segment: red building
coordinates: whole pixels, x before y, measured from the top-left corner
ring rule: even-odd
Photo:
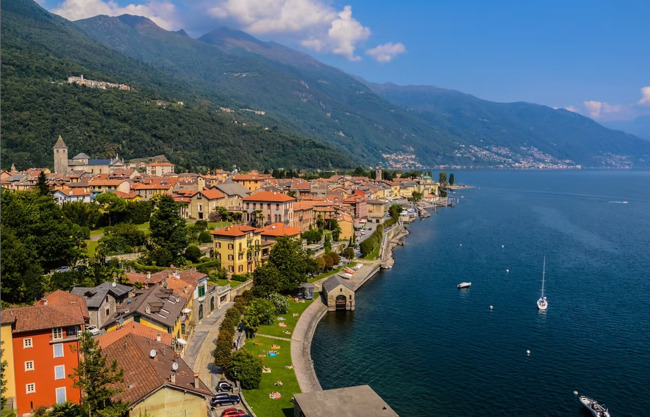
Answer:
[[[79,349],[78,335],[84,330],[84,314],[81,306],[67,306],[37,305],[35,306],[8,309],[2,311],[2,325],[11,324],[13,351],[13,366],[15,370],[16,406],[18,415],[29,413],[42,406],[48,407],[68,401],[79,404],[81,397],[81,390],[73,388],[73,379],[68,377],[79,364]]]

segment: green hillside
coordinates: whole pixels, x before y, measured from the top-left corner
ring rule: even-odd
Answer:
[[[164,153],[181,168],[196,169],[237,165],[244,169],[272,167],[304,168],[351,167],[357,158],[347,156],[328,145],[279,130],[274,120],[262,124],[246,114],[234,115],[217,111],[221,105],[231,105],[227,99],[217,100],[182,78],[165,73],[139,61],[127,57],[92,40],[68,21],[49,13],[31,0],[2,1],[2,167],[7,168],[14,162],[19,170],[32,166],[52,166],[52,147],[58,135],[63,135],[72,155],[83,151],[94,157],[120,155],[127,158],[144,157]],[[128,84],[136,91],[103,90],[68,84],[67,77],[81,74],[90,79]]]

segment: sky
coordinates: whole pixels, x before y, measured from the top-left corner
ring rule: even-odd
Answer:
[[[392,82],[401,85],[429,85],[457,90],[488,100],[500,102],[525,101],[578,112],[600,122],[627,120],[650,115],[650,0],[515,0],[407,0],[397,1],[373,0],[37,0],[43,7],[70,20],[86,18],[101,14],[116,16],[127,13],[148,17],[166,30],[183,29],[195,38],[221,26],[242,30],[262,40],[277,42],[309,54],[322,62],[376,83]]]

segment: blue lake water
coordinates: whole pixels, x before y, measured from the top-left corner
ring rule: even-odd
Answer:
[[[545,172],[455,172],[457,182],[477,186],[454,194],[462,197],[456,207],[441,209],[430,218],[411,224],[405,247],[396,248],[394,269],[380,273],[357,293],[355,313],[329,313],[318,326],[311,349],[316,371],[324,389],[369,383],[401,416],[587,416],[572,391],[576,390],[607,404],[613,416],[650,416],[650,172],[593,171]],[[543,257],[546,256],[546,293],[550,304],[547,312],[538,312],[535,303],[540,294]],[[463,281],[472,281],[471,289],[458,290],[455,285]]]

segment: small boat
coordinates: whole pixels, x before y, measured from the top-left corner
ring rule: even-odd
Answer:
[[[471,282],[462,282],[457,285],[458,290],[459,289],[468,288],[471,286]]]
[[[541,295],[539,299],[537,301],[537,306],[539,310],[546,310],[548,306],[548,302],[547,299],[544,294],[545,273],[545,258],[544,256],[543,271],[542,286],[541,291]]]
[[[342,278],[346,279],[350,279],[352,278],[352,274],[347,273],[343,272],[344,273],[339,273],[339,276]]]
[[[580,396],[579,399],[583,406],[589,410],[594,417],[610,417],[609,411],[605,406],[600,404],[596,401],[588,397],[584,396]]]

